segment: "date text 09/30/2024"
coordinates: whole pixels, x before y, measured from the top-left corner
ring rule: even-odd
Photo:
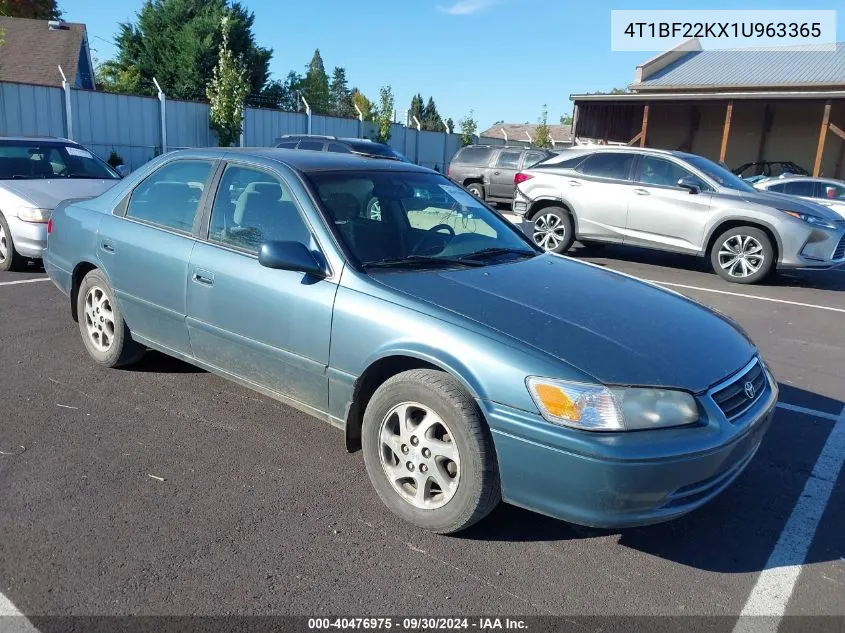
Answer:
[[[456,630],[526,630],[528,626],[525,620],[517,618],[483,617],[466,618],[462,617],[405,617],[401,618],[379,617],[358,618],[352,617],[338,618],[309,618],[307,625],[309,630],[386,630],[409,631]]]

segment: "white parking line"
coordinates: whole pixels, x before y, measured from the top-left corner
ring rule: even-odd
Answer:
[[[799,498],[766,564],[748,598],[734,629],[734,633],[749,633],[776,632],[800,574],[811,544],[845,460],[845,408],[843,408],[827,439]],[[747,616],[769,616],[764,618]]]
[[[7,631],[10,633],[38,633],[38,631],[26,617],[15,606],[6,596],[0,593],[0,618],[14,618],[11,622],[7,621],[3,623],[3,631]]]
[[[836,421],[840,418],[838,415],[831,413],[782,402],[778,402],[777,407],[782,409],[804,414],[829,420]]]
[[[15,285],[21,284],[34,283],[44,281],[49,281],[49,277],[40,277],[36,278],[19,280],[4,282],[0,282],[0,286]]]
[[[792,301],[752,295],[708,288],[655,280],[644,279],[644,281],[655,284],[689,289],[739,297],[759,300],[792,305],[831,311],[845,313],[845,308],[839,308]]]

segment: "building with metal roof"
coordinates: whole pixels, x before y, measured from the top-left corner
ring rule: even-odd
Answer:
[[[845,172],[845,43],[823,46],[722,50],[703,50],[698,40],[691,39],[636,66],[634,80],[623,94],[583,94],[570,96],[575,105],[574,136],[687,151],[723,161],[731,167],[750,162],[789,160],[801,165],[813,174],[842,178]]]

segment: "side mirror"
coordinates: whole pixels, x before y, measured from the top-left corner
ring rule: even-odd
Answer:
[[[700,186],[697,180],[693,178],[689,177],[685,177],[678,180],[677,185],[679,187],[687,190],[691,194],[696,194],[700,193]]]
[[[115,169],[118,174],[121,178],[124,178],[132,172],[128,166],[121,164],[116,167]]]
[[[290,241],[269,241],[262,244],[259,253],[259,263],[266,268],[302,272],[308,275],[324,279],[327,275],[324,268],[309,249],[303,243]]]

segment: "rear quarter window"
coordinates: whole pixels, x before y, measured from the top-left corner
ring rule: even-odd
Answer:
[[[492,148],[472,147],[471,147],[460,150],[453,161],[456,163],[461,164],[485,166],[487,165],[492,154]]]

